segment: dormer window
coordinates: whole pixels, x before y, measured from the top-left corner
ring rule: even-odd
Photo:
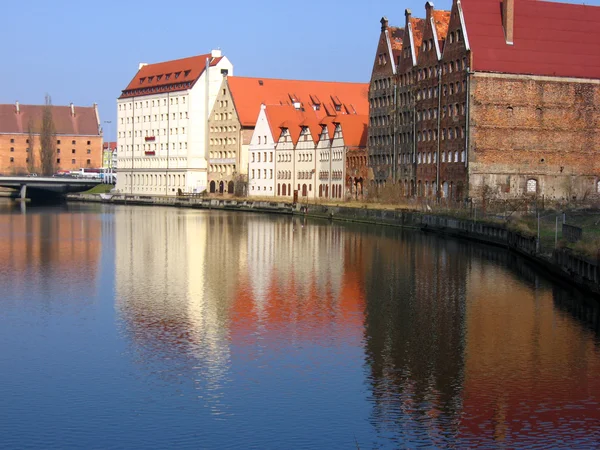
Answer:
[[[169,73],[165,75],[165,79],[168,80],[170,79],[171,73]]]
[[[184,71],[184,77],[186,77],[190,74],[191,70],[188,70]]]
[[[153,81],[154,77],[155,76],[149,76],[148,78],[148,82],[151,83]]]
[[[162,75],[158,75],[157,78],[157,82],[161,80],[163,75],[161,74]]]
[[[176,72],[175,75],[176,80],[178,77],[179,79],[179,77],[181,73],[182,72]]]
[[[138,80],[140,80],[140,84],[144,84],[142,83],[144,82],[146,78],[144,77],[142,77]]]

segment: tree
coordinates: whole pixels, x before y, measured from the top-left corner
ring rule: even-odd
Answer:
[[[28,152],[28,161],[27,168],[29,173],[36,173],[36,162],[35,139],[35,134],[33,120],[30,116],[28,123],[28,141],[29,145]]]
[[[41,171],[43,176],[50,176],[55,173],[56,163],[56,135],[55,126],[53,120],[51,99],[49,95],[46,95],[45,103],[42,114],[42,123],[40,133],[40,151]]]

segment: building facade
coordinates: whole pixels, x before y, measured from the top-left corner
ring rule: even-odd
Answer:
[[[153,64],[141,64],[137,73],[117,101],[118,176],[116,189],[121,192],[131,194],[176,195],[184,193],[200,193],[208,188],[208,150],[209,146],[207,125],[209,114],[213,107],[224,75],[233,71],[233,65],[216,49],[209,54]]]
[[[264,138],[264,133],[259,133],[256,137],[256,141],[252,142],[254,132],[262,105],[271,106],[283,105],[308,107],[313,108],[317,117],[339,114],[368,114],[368,85],[361,83],[349,83],[306,80],[290,80],[226,76],[223,80],[213,109],[209,119],[209,192],[217,194],[252,194],[251,179],[258,183],[258,178],[249,178],[250,145],[264,145],[262,141],[258,144],[258,137]],[[266,192],[261,190],[261,195],[273,195],[270,190]],[[255,184],[254,195],[258,192],[259,185]]]
[[[372,72],[369,88],[369,117],[368,140],[370,159],[371,178],[378,185],[384,184],[389,180],[393,179],[395,170],[394,159],[397,153],[396,128],[396,115],[395,110],[397,90],[397,77],[398,59],[400,55],[405,34],[405,28],[390,27],[387,18],[383,17],[381,21],[381,31]]]
[[[249,183],[249,196],[260,196],[290,198],[300,200],[335,199],[362,198],[364,184],[367,174],[367,115],[345,114],[324,117],[319,120],[316,109],[285,105],[263,106],[250,144]]]
[[[414,18],[410,10],[406,10],[402,46],[396,69],[396,93],[392,108],[396,111],[396,148],[394,170],[387,170],[386,159],[370,141],[379,131],[369,131],[369,158],[373,168],[373,181],[380,185],[384,177],[403,194],[422,198],[478,201],[483,195],[507,198],[529,195],[561,200],[585,197],[600,192],[599,158],[600,112],[597,101],[600,83],[600,8],[543,1],[503,0],[499,6],[494,0],[454,0],[451,11],[436,11],[430,1],[425,4],[425,19]],[[371,101],[370,124],[380,112],[379,103]],[[388,24],[384,19],[382,30],[383,37]],[[554,17],[551,25],[544,17]]]
[[[83,107],[72,105],[66,106],[59,106],[49,105],[55,130],[55,171],[75,171],[84,168],[99,168],[102,164],[102,134],[98,112],[96,105],[89,107]],[[0,105],[0,173],[4,175],[24,175],[30,173],[37,173],[41,171],[40,145],[40,132],[42,125],[42,117],[45,105],[22,105],[18,103]]]

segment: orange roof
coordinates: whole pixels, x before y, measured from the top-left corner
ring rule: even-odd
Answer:
[[[152,64],[145,65],[139,69],[134,77],[122,93],[121,98],[135,96],[148,95],[158,93],[179,91],[189,89],[198,80],[205,70],[207,57],[210,61],[211,68],[216,65],[221,61],[222,57],[212,57],[210,53],[196,56]]]
[[[341,125],[344,142],[347,147],[366,147],[367,141],[367,129],[369,116],[365,115],[341,115],[333,118],[333,123],[338,123]]]
[[[262,104],[269,105],[292,105],[296,102],[300,103],[305,110],[314,109],[319,117],[344,113],[369,114],[368,93],[369,83],[355,83],[297,80],[289,80],[262,78],[238,77],[232,76],[226,79],[242,126],[249,127],[254,127]]]
[[[278,140],[281,134],[281,128],[288,128],[294,144],[298,141],[301,129],[299,125],[304,119],[304,115],[303,111],[297,109],[290,105],[266,105],[265,112],[274,141]]]
[[[404,35],[404,28],[398,27],[389,27],[390,35],[391,46],[394,51],[402,51],[402,46]]]
[[[415,52],[415,56],[419,57],[418,56],[422,43],[423,39],[423,35],[425,27],[425,20],[420,18],[415,18],[411,17],[410,22],[412,26],[414,43],[413,43]]]
[[[434,10],[432,13],[436,30],[438,40],[441,42],[446,38],[448,31],[449,24],[451,12],[443,10]],[[440,50],[444,50],[443,49],[440,45]]]

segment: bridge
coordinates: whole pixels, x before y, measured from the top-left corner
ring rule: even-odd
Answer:
[[[40,199],[53,200],[64,197],[66,194],[86,191],[102,183],[102,180],[96,179],[80,179],[65,177],[20,177],[0,176],[0,187],[9,188],[18,191],[18,197],[23,200],[27,198],[32,199]]]

